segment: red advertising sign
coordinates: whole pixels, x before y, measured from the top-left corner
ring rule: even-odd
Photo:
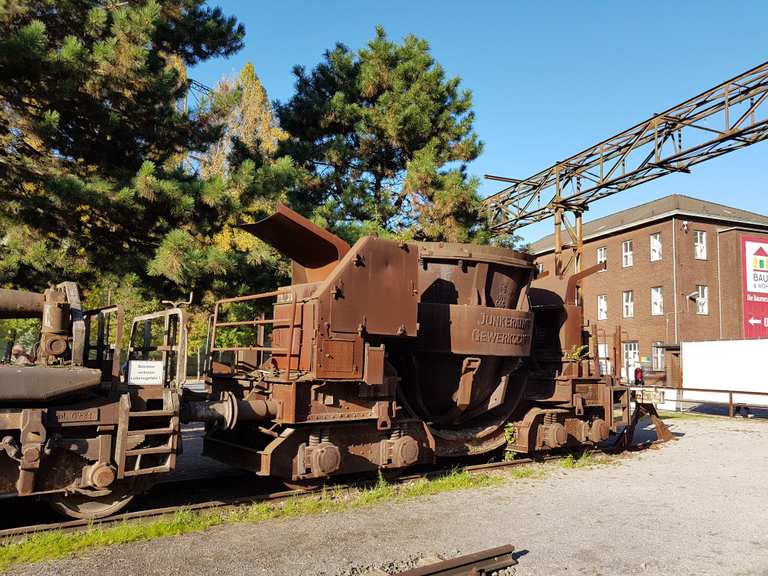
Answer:
[[[743,280],[743,320],[744,338],[750,339],[761,338],[768,338],[768,239],[756,237],[741,236]]]

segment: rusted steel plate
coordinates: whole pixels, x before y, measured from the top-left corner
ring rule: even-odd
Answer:
[[[399,573],[397,576],[477,576],[490,573],[518,564],[513,555],[514,545],[505,545],[499,547],[447,560]]]
[[[21,408],[16,410],[4,410],[0,411],[0,430],[9,430],[21,428]]]
[[[532,314],[526,311],[474,306],[421,303],[419,307],[419,337],[425,348],[434,351],[485,356],[525,357],[530,354],[532,327]]]
[[[417,288],[418,261],[415,248],[408,244],[400,244],[372,237],[360,239],[328,279],[331,284],[323,289],[327,296],[319,296],[329,302],[330,331],[355,334],[362,330],[369,334],[392,336],[415,336],[417,329],[417,306],[419,298]]]
[[[29,401],[45,401],[98,387],[101,381],[101,370],[77,367],[15,366],[0,366],[0,401],[4,402]]]
[[[323,280],[349,250],[349,245],[343,240],[283,205],[279,203],[274,214],[255,223],[241,224],[239,227],[263,240],[294,261],[293,283],[314,282]]]

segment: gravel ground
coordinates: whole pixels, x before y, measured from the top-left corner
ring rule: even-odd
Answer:
[[[517,547],[520,564],[507,574],[526,575],[723,574],[753,575],[768,574],[768,518],[765,504],[768,482],[768,422],[755,420],[708,418],[669,420],[678,441],[622,459],[619,464],[583,469],[555,469],[543,479],[511,481],[500,487],[447,493],[406,503],[394,503],[352,512],[251,524],[227,525],[201,533],[91,551],[73,559],[14,568],[12,574],[99,576],[104,574],[171,575],[190,576],[208,574],[244,575],[357,576],[377,567],[386,573],[411,567],[422,558],[451,557],[509,543]]]

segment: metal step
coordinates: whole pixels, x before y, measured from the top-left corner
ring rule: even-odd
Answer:
[[[175,416],[175,412],[171,410],[146,410],[148,411],[129,412],[129,418],[144,417],[171,417]]]
[[[128,436],[146,436],[161,435],[165,434],[174,435],[176,434],[176,430],[172,427],[168,427],[166,428],[140,429],[132,430],[128,430],[127,433]]]
[[[152,454],[170,454],[173,450],[173,448],[169,446],[159,446],[155,447],[151,447],[128,450],[125,453],[126,457],[132,456],[136,456]]]
[[[167,464],[154,467],[135,470],[126,470],[124,476],[129,477],[142,475],[155,473],[170,472],[172,468]]]

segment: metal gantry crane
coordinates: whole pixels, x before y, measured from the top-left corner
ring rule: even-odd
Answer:
[[[485,199],[491,230],[499,234],[512,232],[522,227],[554,216],[555,275],[562,276],[573,262],[575,272],[580,272],[583,244],[582,214],[592,202],[673,172],[689,172],[691,167],[707,160],[750,145],[768,138],[768,61],[694,97],[525,179],[486,175],[487,179],[509,183],[503,190]],[[567,261],[563,262],[563,250],[572,250]]]

